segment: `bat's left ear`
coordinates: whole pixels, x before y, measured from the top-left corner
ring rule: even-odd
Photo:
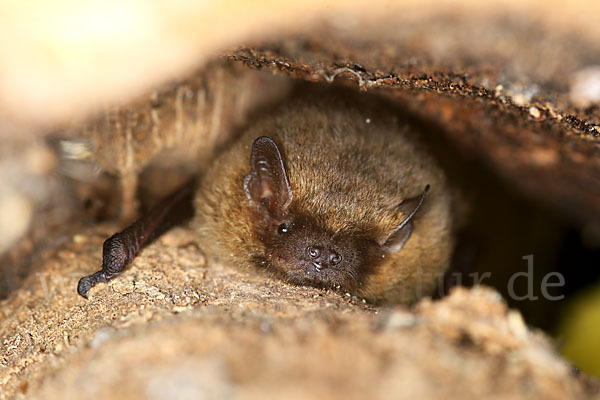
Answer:
[[[399,206],[399,208],[403,213],[408,215],[402,222],[380,241],[380,245],[387,253],[394,253],[400,251],[411,236],[413,230],[412,219],[422,205],[430,186],[426,185],[421,195],[419,196],[404,200]]]
[[[285,166],[280,152],[276,143],[270,137],[264,136],[258,138],[253,142],[250,162],[251,170],[244,180],[244,189],[251,206],[255,207],[266,217],[271,217],[277,219],[283,219],[287,213],[288,208],[292,201],[293,195],[287,176]]]

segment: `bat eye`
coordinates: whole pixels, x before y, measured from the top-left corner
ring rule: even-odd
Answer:
[[[314,259],[320,256],[321,252],[319,248],[317,247],[316,247],[311,246],[307,247],[307,254],[308,254],[310,258]]]
[[[288,223],[283,223],[278,226],[278,233],[281,235],[283,235],[289,232],[289,227]]]
[[[329,260],[331,264],[331,265],[335,265],[339,264],[342,260],[342,256],[337,253],[333,252],[332,253],[330,256]]]

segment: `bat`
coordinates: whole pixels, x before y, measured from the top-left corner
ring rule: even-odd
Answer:
[[[349,292],[375,303],[398,303],[409,304],[434,291],[450,262],[453,245],[451,198],[445,176],[419,139],[420,133],[396,117],[393,111],[367,101],[352,102],[335,96],[313,96],[290,101],[252,121],[237,141],[215,158],[195,189],[193,229],[197,232],[198,241],[209,258],[247,270],[259,271],[297,285],[307,285]],[[104,244],[102,270],[80,279],[77,292],[85,298],[94,284],[114,278],[132,261],[149,237],[190,190],[188,184],[130,227],[108,239]]]

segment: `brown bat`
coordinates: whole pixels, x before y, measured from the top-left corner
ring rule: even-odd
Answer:
[[[197,231],[199,242],[210,258],[246,269],[261,270],[295,284],[331,288],[356,294],[372,302],[409,303],[432,293],[449,264],[453,246],[449,191],[443,174],[418,140],[417,133],[408,126],[399,123],[392,113],[365,104],[361,106],[338,99],[296,100],[259,119],[226,151],[216,158],[204,176],[196,193],[194,227]],[[148,216],[105,242],[102,270],[81,280],[77,291],[85,297],[91,287],[120,273],[133,258],[159,221],[187,190],[183,188]]]

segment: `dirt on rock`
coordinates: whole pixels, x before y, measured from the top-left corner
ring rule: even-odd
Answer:
[[[443,132],[466,154],[489,166],[504,178],[528,194],[551,204],[582,224],[594,227],[600,225],[600,208],[596,200],[600,194],[600,162],[597,155],[600,138],[599,106],[577,88],[584,75],[586,91],[595,93],[593,83],[599,72],[591,67],[599,63],[600,47],[585,37],[559,31],[532,16],[498,15],[482,19],[457,14],[425,17],[421,20],[394,23],[394,19],[384,19],[362,30],[326,25],[319,30],[319,36],[312,33],[235,49],[223,55],[228,60],[241,61],[251,67],[316,82],[339,83],[364,91],[381,95],[398,105],[409,118],[425,121],[430,129]]]
[[[289,285],[257,274],[240,272],[223,265],[208,265],[190,230],[179,227],[147,247],[123,275],[92,290],[88,301],[77,295],[75,288],[79,277],[96,269],[100,262],[101,242],[112,226],[103,226],[73,237],[71,242],[54,250],[38,261],[34,273],[25,281],[23,287],[0,304],[1,340],[0,398],[151,398],[325,398],[340,399],[407,397],[425,399],[449,398],[578,399],[595,398],[599,388],[575,375],[571,366],[556,354],[551,343],[541,333],[529,331],[518,312],[508,310],[500,296],[490,288],[458,289],[442,301],[423,300],[414,308],[377,308],[347,294]]]

